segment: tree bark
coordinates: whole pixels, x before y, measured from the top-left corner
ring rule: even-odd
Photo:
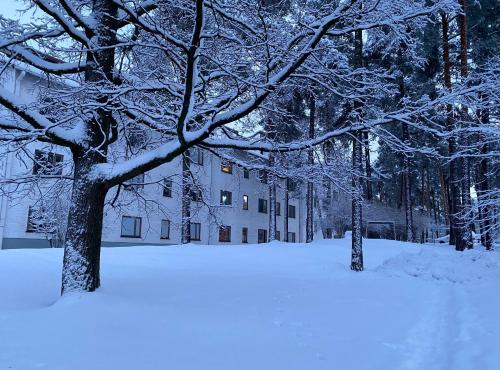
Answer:
[[[413,219],[413,205],[411,193],[411,178],[410,159],[407,153],[403,153],[403,165],[404,187],[404,203],[405,209],[406,241],[411,242],[415,240],[414,234]],[[403,122],[402,126],[403,132],[402,137],[404,144],[409,144],[409,132],[407,124]]]
[[[306,208],[306,243],[312,243],[314,236],[314,226],[313,222],[314,214],[314,187],[312,181],[307,181]],[[316,104],[315,98],[313,93],[311,91],[309,105],[310,110],[309,129],[309,138],[314,140],[315,134],[315,126]],[[308,149],[308,163],[312,168],[314,161],[313,148]],[[308,179],[312,179],[312,174],[310,174]]]
[[[181,244],[187,244],[191,242],[191,229],[190,225],[191,213],[191,198],[192,186],[190,167],[190,160],[189,155],[187,152],[182,155],[182,183],[181,216]]]
[[[363,132],[363,141],[365,165],[366,187],[366,194],[365,194],[367,201],[372,201],[373,197],[373,193],[371,175],[372,170],[371,165],[370,152],[369,133],[366,129]]]
[[[289,204],[289,180],[287,177],[285,181],[284,200],[283,214],[284,220],[284,224],[283,235],[284,233],[283,239],[285,242],[289,242],[288,238],[289,222],[288,212]]]
[[[459,214],[458,213],[460,209],[460,194],[458,174],[458,166],[457,161],[454,157],[457,151],[456,139],[452,136],[448,140],[448,154],[450,158],[449,169],[449,200],[450,236],[449,245],[456,245],[456,249],[460,249],[459,244],[457,247]],[[444,83],[445,86],[450,92],[452,87],[451,82],[451,69],[449,39],[449,21],[448,16],[444,13],[441,14],[442,24],[443,65]],[[454,131],[453,107],[449,103],[446,108],[447,112],[447,131]]]

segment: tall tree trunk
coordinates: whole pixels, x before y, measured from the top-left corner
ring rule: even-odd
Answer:
[[[106,184],[93,178],[92,173],[95,165],[105,163],[107,159],[107,153],[110,137],[110,132],[116,125],[111,112],[102,108],[96,108],[92,117],[85,125],[88,147],[80,149],[73,149],[74,171],[74,178],[72,188],[71,205],[69,210],[62,273],[62,283],[61,290],[62,294],[73,291],[93,291],[100,286],[100,253],[103,219],[103,213],[105,198],[108,189]],[[84,75],[85,81],[90,83],[97,87],[104,86],[113,79],[114,62],[115,58],[116,32],[117,7],[113,2],[104,0],[95,0],[92,4],[92,11],[95,32],[99,36],[93,38],[94,49],[88,51],[86,57],[87,66]],[[105,96],[98,96],[97,101],[105,105],[108,100]]]
[[[457,243],[459,227],[460,194],[458,172],[458,165],[455,157],[457,150],[456,140],[452,135],[448,140],[448,154],[450,158],[449,167],[449,191],[450,195],[449,199],[450,225],[450,245],[456,245],[457,250],[461,248]],[[442,24],[443,63],[444,85],[451,92],[451,69],[449,39],[449,21],[448,16],[444,13],[441,14]],[[454,130],[453,106],[449,103],[446,108],[447,112],[447,130],[450,131]]]
[[[314,213],[314,189],[312,180],[307,182],[306,207],[306,243],[312,242],[314,237],[314,227],[313,223]],[[311,92],[309,102],[310,115],[309,120],[309,138],[314,140],[315,134],[315,126],[316,104],[315,98],[313,92]],[[313,148],[311,147],[308,151],[308,164],[312,167],[314,163]],[[312,177],[312,172],[309,176],[310,180]]]
[[[481,237],[482,244],[487,250],[491,250],[493,246],[493,240],[491,230],[492,216],[491,207],[488,203],[487,195],[489,191],[489,180],[488,176],[489,172],[489,162],[487,156],[489,153],[489,148],[486,137],[482,139],[484,143],[481,148],[482,157],[479,163],[478,174],[478,202],[481,211],[480,220],[480,225],[482,226]],[[486,125],[489,121],[489,111],[485,108],[481,113],[481,123]],[[487,99],[484,95],[482,99]]]
[[[372,174],[370,154],[369,131],[365,130],[363,132],[363,141],[365,166],[366,186],[366,192],[365,196],[367,201],[372,201],[373,198],[372,179],[371,180]]]
[[[287,178],[286,177],[285,184],[284,205],[283,209],[284,225],[283,233],[284,235],[283,239],[285,242],[289,242],[288,238],[289,222],[289,213],[288,215],[289,207],[289,185],[290,187],[289,181],[291,181]]]
[[[361,176],[363,172],[362,155],[362,146],[363,138],[362,131],[356,131],[353,135],[352,170],[352,243],[351,266],[351,270],[356,271],[362,271],[364,267],[363,264],[362,241],[362,191]],[[362,67],[363,63],[363,41],[362,30],[357,30],[354,36],[354,63],[355,67]],[[354,111],[359,119],[362,117],[362,104],[359,100],[354,102]]]
[[[191,215],[191,204],[192,182],[190,168],[190,161],[189,153],[185,152],[182,156],[182,188],[181,211],[181,244],[187,244],[191,242],[191,229],[190,225]]]
[[[462,201],[460,233],[461,240],[457,244],[457,249],[463,250],[473,248],[472,226],[473,218],[472,203],[470,189],[471,184],[470,177],[470,169],[469,158],[466,156],[462,156]],[[462,10],[459,16],[460,40],[460,73],[464,83],[468,74],[467,46],[468,48],[467,33],[466,0],[458,0]],[[468,108],[464,105],[462,108],[462,115],[465,123],[468,116]],[[466,137],[464,141],[467,146],[468,143],[468,138]]]
[[[405,153],[403,153],[403,164],[404,186],[404,203],[405,209],[406,241],[413,242],[415,239],[414,235],[413,218],[413,205],[411,193],[411,177],[410,160],[409,156]],[[403,122],[402,127],[403,131],[402,138],[404,143],[408,145],[409,143],[409,132],[407,124]]]

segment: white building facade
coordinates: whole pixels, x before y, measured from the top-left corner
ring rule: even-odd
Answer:
[[[199,193],[194,194],[191,204],[191,242],[199,244],[234,244],[267,242],[269,233],[269,187],[259,170],[247,169],[222,159],[212,153],[195,148],[190,154],[191,160],[190,170]],[[34,226],[33,210],[42,203],[45,197],[57,195],[57,204],[62,205],[69,200],[71,185],[71,153],[65,148],[42,143],[29,143],[22,151],[10,150],[4,145],[0,165],[0,175],[3,179],[0,197],[0,249],[51,247],[47,233]],[[129,186],[118,186],[109,191],[105,210],[102,242],[102,246],[123,246],[145,244],[181,244],[181,218],[182,168],[181,159],[177,158],[129,182]],[[305,238],[305,199],[300,189],[288,192],[288,239],[284,234],[285,180],[280,178],[277,182],[277,221],[278,239],[301,243]],[[18,67],[5,70],[0,80],[1,86],[30,102],[37,93],[37,86],[46,83],[43,76],[31,67]],[[45,171],[40,166],[40,157],[50,166],[57,166],[56,177],[60,174],[60,179],[40,179],[35,183],[18,183],[4,180],[19,178]],[[48,208],[43,212],[62,224],[63,219],[56,220],[55,210]],[[55,186],[57,182],[65,182],[64,186]]]

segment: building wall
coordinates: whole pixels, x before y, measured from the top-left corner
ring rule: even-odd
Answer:
[[[248,243],[257,243],[258,229],[269,229],[269,186],[258,179],[258,171],[251,171],[248,179],[244,179],[243,168],[234,165],[232,174],[221,172],[221,159],[205,151],[203,165],[192,164],[191,169],[195,178],[203,189],[203,202],[191,202],[191,222],[199,222],[201,226],[201,240],[192,242],[196,244],[242,244],[242,227],[248,228]],[[178,158],[145,174],[144,187],[136,192],[125,190],[122,185],[117,195],[118,186],[109,191],[105,210],[102,240],[104,246],[148,244],[179,244],[181,240],[181,162]],[[29,207],[37,203],[44,195],[52,190],[55,180],[47,179],[35,184],[28,184],[18,188],[10,185],[3,189],[0,206],[0,249],[49,247],[49,244],[42,233],[27,232],[28,213]],[[36,148],[64,155],[63,174],[71,175],[71,153],[65,148],[39,143],[33,143],[26,147],[30,153],[3,156],[0,169],[4,178],[19,176],[31,173],[33,164],[32,156]],[[18,71],[11,70],[11,75],[0,82],[7,88],[29,101],[37,94],[37,84],[44,83],[40,77],[28,72],[16,80],[19,75]],[[303,230],[305,223],[304,199],[297,195],[291,194],[289,204],[296,206],[296,219],[289,219],[289,231],[296,233],[296,242],[303,241]],[[142,218],[141,236],[137,238],[121,237],[122,216],[133,216]],[[284,215],[284,181],[280,182],[277,191],[277,199],[281,204],[281,215],[277,217],[278,230],[283,241]],[[231,242],[219,242],[219,225],[231,226]],[[160,239],[161,223],[162,218],[170,221],[170,239]],[[232,191],[232,205],[220,206],[220,190]],[[164,197],[162,183],[164,177],[173,181],[172,197]],[[258,198],[267,199],[268,214],[258,212]],[[243,195],[249,195],[249,210],[243,210]],[[64,194],[69,200],[70,182]]]

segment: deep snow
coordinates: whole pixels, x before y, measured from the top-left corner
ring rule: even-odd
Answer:
[[[228,246],[158,246],[103,249],[102,254],[102,287],[96,293],[59,297],[62,250],[0,250],[0,369],[99,370],[324,370],[390,369],[500,370],[500,253],[473,251],[459,253],[446,246],[420,245],[381,240],[366,240],[364,248],[366,271],[358,273],[349,271],[350,240],[317,241],[311,245],[273,243],[265,245]]]

